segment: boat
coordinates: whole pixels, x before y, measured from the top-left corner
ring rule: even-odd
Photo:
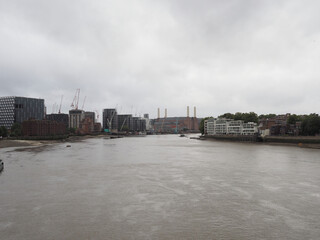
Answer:
[[[181,134],[180,137],[185,137],[185,134]]]
[[[2,160],[0,158],[0,173],[4,168],[4,164]]]

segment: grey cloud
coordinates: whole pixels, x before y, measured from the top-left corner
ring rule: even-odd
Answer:
[[[320,4],[316,1],[272,1],[235,0],[227,1],[89,1],[14,1],[0,1],[0,78],[1,84],[0,95],[15,95],[41,97],[46,99],[48,109],[64,95],[63,111],[68,111],[76,88],[81,88],[81,101],[87,95],[86,108],[92,110],[118,106],[119,110],[141,113],[148,112],[155,118],[157,107],[168,108],[169,115],[186,115],[186,105],[192,106],[197,105],[199,116],[218,115],[225,112],[247,111],[284,113],[289,111],[299,113],[317,112],[318,95],[320,71],[317,64],[320,51],[319,18],[317,11]]]

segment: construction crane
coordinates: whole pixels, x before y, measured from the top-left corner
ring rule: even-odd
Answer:
[[[61,109],[62,105],[63,95],[61,95],[61,99],[58,113],[61,114]]]
[[[95,110],[97,118],[97,122],[99,119],[99,114],[98,110]]]
[[[85,100],[86,102],[86,96],[85,96],[82,107],[81,109],[84,110]]]
[[[128,118],[128,115],[124,120],[120,129],[120,131],[121,133],[122,129]]]
[[[115,110],[112,115],[110,121],[108,118],[107,121],[109,127],[109,130],[111,130],[112,125],[112,121],[116,112],[116,110]]]
[[[73,101],[71,105],[72,108],[76,110],[78,110],[79,99],[80,93],[80,89],[77,89],[75,95],[73,99]]]

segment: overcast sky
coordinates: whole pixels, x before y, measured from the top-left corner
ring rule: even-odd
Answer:
[[[197,106],[198,117],[217,116],[226,112],[286,113],[320,113],[320,2],[316,0],[301,1],[295,0],[157,0],[93,0],[56,0],[52,1],[36,0],[0,0],[0,96],[22,96],[44,98],[48,113],[52,112],[53,104],[59,105],[63,94],[62,112],[68,112],[77,87],[81,89],[79,105],[81,108],[86,95],[85,110],[99,110],[117,107],[118,112],[138,114],[149,113],[151,118],[157,116],[157,107],[161,107],[161,116],[168,108],[168,116],[186,116],[186,106]]]

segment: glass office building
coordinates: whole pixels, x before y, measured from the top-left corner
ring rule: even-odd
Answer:
[[[10,129],[14,123],[21,123],[26,120],[32,119],[41,120],[45,119],[45,110],[44,99],[40,99],[21,97],[9,96],[11,97],[0,97],[0,126],[4,126],[8,129]]]

